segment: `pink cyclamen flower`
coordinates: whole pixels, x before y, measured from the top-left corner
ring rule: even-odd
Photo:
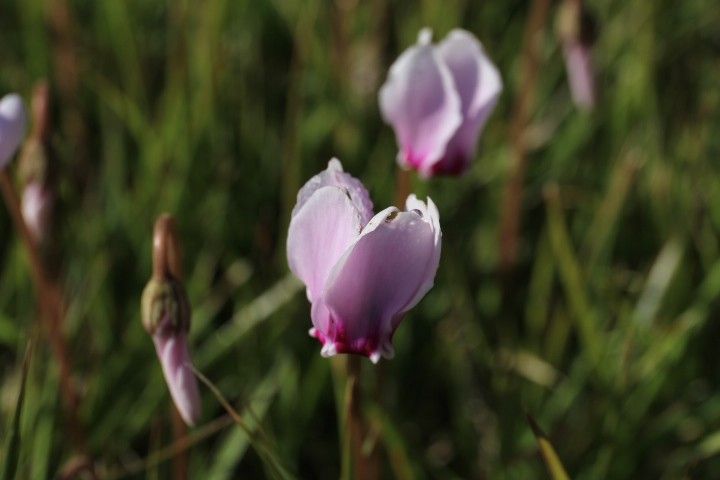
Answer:
[[[288,232],[287,253],[290,270],[304,282],[311,307],[312,328],[309,333],[323,344],[322,356],[332,356],[338,353],[352,353],[367,356],[375,363],[382,357],[393,357],[392,336],[406,312],[416,305],[431,288],[438,267],[441,249],[441,234],[438,211],[431,199],[424,203],[411,194],[406,201],[406,212],[390,206],[373,216],[373,207],[367,191],[359,180],[344,172],[341,163],[333,158],[325,170],[308,181],[299,192]]]
[[[496,105],[503,86],[499,71],[486,54],[480,42],[469,32],[459,29],[452,30],[443,41],[436,45],[431,44],[431,33],[427,28],[420,32],[416,45],[409,48],[391,66],[387,80],[379,92],[379,104],[384,121],[393,127],[400,150],[397,159],[401,166],[417,170],[424,178],[440,174],[460,174],[467,170],[474,156],[479,136]]]
[[[4,168],[8,163],[18,148],[25,134],[26,120],[26,115],[24,105],[20,96],[16,94],[9,94],[0,99],[0,169]]]
[[[24,220],[36,241],[42,242],[46,236],[49,225],[52,206],[54,200],[52,191],[42,182],[38,180],[32,180],[24,188],[21,201],[21,209]]]

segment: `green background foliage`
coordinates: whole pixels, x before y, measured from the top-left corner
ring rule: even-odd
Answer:
[[[49,259],[64,285],[68,308],[64,329],[71,347],[90,453],[102,474],[141,478],[171,478],[169,462],[141,462],[172,442],[168,396],[151,342],[140,323],[139,297],[150,274],[151,227],[156,216],[165,210],[176,215],[184,247],[184,267],[194,315],[191,339],[197,365],[241,411],[249,412],[273,440],[274,454],[300,478],[337,478],[341,463],[331,362],[320,357],[318,343],[308,337],[309,307],[299,284],[288,275],[284,246],[289,215],[299,186],[335,156],[368,186],[378,211],[393,202],[396,170],[394,133],[380,120],[376,97],[389,65],[426,25],[440,38],[457,25],[476,33],[502,72],[506,88],[482,139],[478,157],[465,177],[413,181],[413,191],[438,203],[443,231],[443,253],[435,287],[408,316],[395,337],[396,357],[375,369],[363,361],[368,415],[379,446],[385,477],[525,479],[547,477],[527,416],[529,412],[544,429],[572,478],[720,478],[720,372],[718,362],[720,271],[720,3],[708,0],[590,0],[600,27],[596,53],[601,98],[594,113],[578,112],[571,103],[554,22],[556,3],[543,30],[536,100],[527,134],[530,146],[518,267],[510,280],[499,274],[499,221],[504,188],[511,172],[511,121],[520,92],[523,33],[531,1],[242,0],[162,1],[128,0],[0,0],[0,92],[17,91],[29,98],[34,82],[47,77],[53,90],[53,144],[59,202]],[[0,434],[8,436],[17,401],[25,342],[38,327],[38,316],[27,261],[6,209],[0,213]],[[58,394],[58,371],[46,343],[39,341],[29,370],[21,424],[19,477],[49,479],[73,457]],[[198,440],[189,453],[191,479],[263,478],[267,472],[242,431],[226,422]],[[224,416],[218,402],[203,387],[204,425]]]

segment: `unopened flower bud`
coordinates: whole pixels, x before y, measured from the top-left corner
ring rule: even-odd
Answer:
[[[153,245],[153,275],[143,291],[141,302],[141,313],[143,326],[151,336],[174,404],[185,423],[192,426],[201,418],[201,404],[197,381],[194,375],[187,338],[190,328],[191,310],[187,294],[180,279],[179,250],[173,219],[168,215],[163,215],[156,221]]]

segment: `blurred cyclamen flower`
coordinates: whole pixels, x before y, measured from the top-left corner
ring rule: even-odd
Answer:
[[[35,180],[28,183],[23,190],[21,202],[21,209],[24,220],[33,236],[36,241],[42,242],[44,239],[48,230],[54,197],[53,193],[46,185],[39,181]]]
[[[194,375],[188,344],[188,334],[190,330],[191,309],[183,284],[173,272],[171,256],[179,254],[174,234],[174,223],[170,216],[164,215],[156,223],[155,230],[153,264],[153,276],[143,291],[141,304],[143,325],[152,338],[173,401],[180,415],[187,425],[193,426],[199,421],[201,414],[201,404],[197,381]]]
[[[562,44],[562,48],[570,90],[573,101],[578,108],[585,110],[592,110],[596,102],[596,95],[595,74],[593,58],[593,47],[596,35],[594,22],[592,17],[584,7],[581,1],[575,0],[566,0],[560,8],[558,15],[557,30]]]
[[[18,148],[25,134],[26,116],[24,105],[20,96],[14,93],[4,96],[0,101],[0,169],[5,168]]]
[[[495,107],[503,87],[499,72],[485,52],[480,42],[469,32],[459,29],[452,30],[443,41],[436,45],[431,44],[431,30],[423,29],[419,34],[417,44],[407,49],[391,66],[388,77],[379,94],[379,104],[384,120],[393,127],[399,146],[398,161],[401,166],[417,170],[424,178],[440,174],[460,174],[467,170],[475,154],[478,138]]]
[[[288,232],[287,251],[291,271],[304,282],[311,307],[312,328],[309,333],[323,344],[322,355],[327,357],[340,353],[352,353],[368,356],[375,364],[381,357],[392,358],[394,352],[391,342],[393,334],[406,312],[416,305],[431,288],[438,267],[441,249],[441,234],[438,211],[431,199],[424,203],[411,194],[406,201],[406,212],[390,207],[373,216],[373,206],[367,191],[360,181],[345,172],[337,159],[331,159],[326,170],[310,179],[299,192]]]

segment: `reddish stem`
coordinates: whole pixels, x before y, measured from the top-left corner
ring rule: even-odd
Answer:
[[[515,106],[513,121],[511,126],[512,146],[512,163],[510,177],[506,185],[502,207],[500,231],[500,269],[507,274],[513,270],[517,261],[525,175],[527,167],[527,153],[526,129],[530,122],[536,95],[536,87],[541,58],[542,38],[549,11],[550,0],[534,0],[531,9],[526,26],[524,37],[524,44],[521,62],[521,77],[520,95]]]
[[[20,202],[12,182],[6,170],[0,170],[0,188],[5,202],[16,228],[19,232],[30,262],[31,274],[39,304],[44,327],[50,343],[53,354],[59,367],[59,377],[63,402],[65,406],[68,425],[73,439],[79,451],[85,452],[85,436],[77,414],[79,399],[72,380],[72,365],[65,339],[63,335],[61,326],[65,309],[59,287],[49,280],[42,261],[34,238],[25,222],[21,212]]]
[[[398,166],[397,169],[396,183],[395,198],[395,204],[398,209],[404,209],[406,199],[411,194],[411,171]]]

